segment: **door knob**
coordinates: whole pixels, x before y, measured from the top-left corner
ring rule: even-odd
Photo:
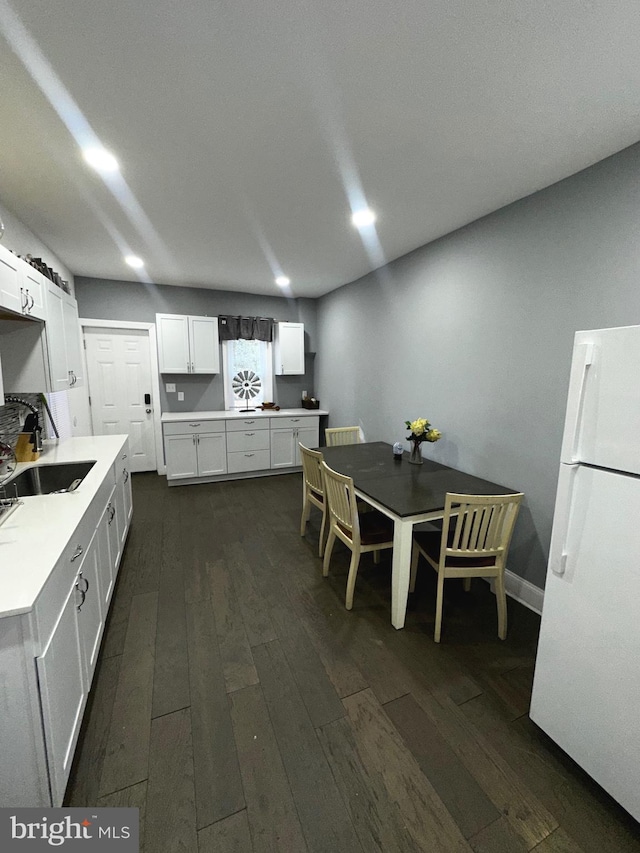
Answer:
[[[145,410],[147,414],[151,413],[152,411],[152,409],[150,408],[146,408],[146,410]]]

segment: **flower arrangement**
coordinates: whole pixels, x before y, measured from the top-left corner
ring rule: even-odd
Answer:
[[[424,418],[419,418],[413,421],[405,421],[407,429],[411,431],[411,435],[407,437],[411,444],[411,450],[409,460],[411,463],[419,465],[423,462],[420,449],[421,443],[425,441],[434,442],[440,439],[442,435],[440,431],[432,427],[429,421]]]
[[[412,441],[418,443],[425,441],[434,442],[441,438],[442,434],[439,430],[432,428],[430,422],[424,418],[419,418],[413,421],[406,421],[406,427],[411,431],[411,435],[406,438]]]

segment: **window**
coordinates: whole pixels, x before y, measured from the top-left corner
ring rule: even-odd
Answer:
[[[225,409],[251,409],[265,402],[273,401],[273,388],[272,347],[271,343],[254,340],[240,340],[223,341],[223,362]],[[260,383],[260,387],[257,395],[249,399],[238,396],[234,391],[233,379],[241,371],[250,371],[258,377]]]

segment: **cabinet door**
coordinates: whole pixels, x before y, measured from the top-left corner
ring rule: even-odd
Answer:
[[[105,618],[108,611],[109,603],[112,595],[115,577],[114,566],[111,556],[110,549],[109,521],[111,512],[111,505],[110,501],[105,508],[97,527],[96,532],[98,552],[98,566],[100,590],[102,611]]]
[[[70,387],[77,387],[83,384],[83,365],[77,304],[75,299],[63,292],[62,301],[62,309],[67,367]]]
[[[280,468],[293,467],[296,463],[294,440],[294,435],[296,431],[293,427],[283,429],[271,429],[271,469]]]
[[[70,378],[68,370],[63,307],[63,291],[50,282],[47,286],[47,319],[45,328],[51,387],[52,391],[64,390],[70,387]]]
[[[36,270],[25,263],[21,268],[21,286],[23,291],[24,313],[32,317],[42,319],[46,319],[45,297],[46,287],[46,280],[44,276]]]
[[[189,336],[191,373],[220,373],[219,341],[218,330],[218,317],[189,317]]]
[[[189,334],[188,316],[157,314],[156,319],[159,366],[160,373],[167,373],[184,374],[190,372]]]
[[[116,494],[117,484],[113,490],[106,510],[107,514],[109,549],[109,555],[112,575],[114,579],[116,578],[121,554],[121,544],[118,530],[117,507]]]
[[[127,467],[122,467],[120,471],[116,485],[115,491],[116,511],[116,517],[120,549],[123,549],[126,539],[128,531],[132,504],[131,501],[131,492],[130,473]]]
[[[19,314],[23,312],[24,298],[21,291],[19,270],[23,262],[8,251],[0,247],[0,306]]]
[[[296,465],[302,465],[299,447],[299,442],[308,448],[314,448],[318,447],[319,441],[319,433],[318,418],[311,418],[310,420],[315,421],[315,425],[309,426],[302,426],[297,429],[297,435],[294,436]]]
[[[165,457],[167,469],[167,480],[190,478],[198,476],[196,445],[196,435],[165,435]]]
[[[52,792],[52,806],[61,807],[86,698],[78,632],[76,583],[75,579],[45,650],[36,660],[40,689],[45,740]]]
[[[296,375],[305,373],[304,354],[304,324],[298,323],[281,322],[277,324],[276,331],[275,364],[275,375]]]
[[[89,692],[98,654],[103,627],[103,612],[101,604],[101,592],[99,576],[99,550],[97,533],[95,532],[85,553],[76,581],[78,630],[85,686],[85,691]]]
[[[224,433],[212,433],[208,434],[198,434],[196,438],[198,473],[199,476],[208,476],[222,474],[226,473],[227,469],[226,442],[226,437]]]

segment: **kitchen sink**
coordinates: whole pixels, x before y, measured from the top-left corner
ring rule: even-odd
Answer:
[[[71,491],[76,489],[94,465],[95,461],[86,462],[42,464],[26,469],[4,484],[3,490],[7,498],[24,497]]]

